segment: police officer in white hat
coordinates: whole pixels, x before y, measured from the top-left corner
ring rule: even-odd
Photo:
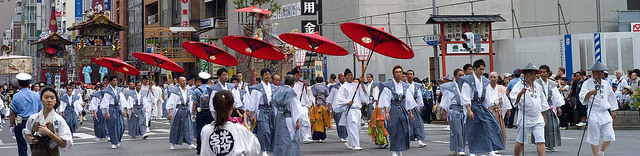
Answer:
[[[34,92],[30,91],[28,87],[32,78],[31,74],[24,73],[20,73],[15,76],[17,77],[20,90],[14,95],[10,105],[11,112],[10,115],[10,121],[11,131],[15,136],[17,143],[19,156],[27,156],[27,144],[25,139],[23,138],[22,131],[25,127],[27,120],[31,115],[39,112],[43,107],[40,99],[38,94]]]
[[[212,76],[208,73],[204,72],[200,72],[195,79],[197,87],[193,90],[192,100],[194,101],[194,107],[192,111],[196,114],[195,121],[195,131],[196,129],[195,136],[197,141],[196,154],[200,154],[201,144],[202,146],[200,134],[202,127],[214,121],[214,119],[209,108],[209,96],[207,88],[209,86],[207,85],[208,79]]]

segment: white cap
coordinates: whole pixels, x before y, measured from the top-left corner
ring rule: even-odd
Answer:
[[[23,81],[27,81],[32,79],[32,76],[30,74],[24,73],[20,73],[16,75],[16,78],[19,80]]]
[[[200,78],[204,79],[208,79],[212,76],[208,73],[204,72],[200,72],[198,75]]]

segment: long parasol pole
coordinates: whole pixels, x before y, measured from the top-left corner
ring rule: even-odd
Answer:
[[[367,59],[366,64],[364,67],[363,72],[361,77],[364,77],[364,72],[365,74],[367,67],[368,69],[368,65],[370,62],[371,57],[375,50],[374,50],[376,47],[378,43],[377,42],[375,43],[374,44],[373,48],[371,48],[372,52],[371,51]],[[352,97],[351,101],[353,101],[354,100],[357,93],[358,93],[358,89],[359,89],[361,85],[359,85],[363,82],[359,81],[358,80],[358,84],[355,91],[353,96]],[[348,111],[351,107],[351,105],[349,105],[346,112],[345,116],[348,115],[349,111]]]
[[[306,83],[303,82],[303,88],[302,86],[301,91],[299,101],[301,101],[303,96],[302,94],[305,90],[306,86]],[[307,72],[310,72],[309,68],[310,64],[310,62],[308,66],[307,64]],[[311,51],[311,53],[315,52],[312,50],[316,48],[314,47],[312,47],[310,51]],[[306,64],[307,59],[306,61],[306,53],[305,55],[305,58],[304,59]],[[302,74],[301,71],[299,71],[300,73],[301,74]],[[298,69],[300,70],[302,69]]]

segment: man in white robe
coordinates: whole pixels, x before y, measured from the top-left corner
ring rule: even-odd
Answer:
[[[336,95],[335,105],[344,105],[340,107],[346,107],[349,109],[345,113],[341,119],[340,124],[347,127],[348,136],[347,138],[348,148],[354,150],[362,150],[360,143],[359,133],[361,126],[361,110],[362,105],[368,101],[368,96],[366,92],[366,87],[362,84],[353,82],[353,73],[347,68],[344,73],[345,74],[346,82],[339,89]],[[356,94],[356,88],[358,89]]]
[[[302,76],[298,69],[299,68],[294,68],[290,73],[295,76],[296,80],[295,84],[293,88],[297,95],[297,99],[299,100],[301,105],[304,109],[299,113],[301,113],[300,126],[300,134],[304,143],[306,144],[312,142],[311,137],[311,126],[309,118],[309,112],[308,114],[309,109],[311,106],[311,99],[309,99],[307,85],[301,81],[300,82],[300,77]]]
[[[590,144],[594,156],[604,156],[604,153],[611,142],[611,141],[615,141],[615,133],[612,126],[616,116],[616,110],[618,110],[617,101],[610,85],[604,78],[604,71],[608,71],[609,69],[601,63],[597,61],[589,71],[593,71],[593,77],[585,81],[582,86],[581,90],[579,94],[579,99],[583,104],[588,106],[588,112],[587,135],[586,142]],[[601,134],[602,134],[603,142],[599,152],[598,149]]]
[[[538,155],[545,155],[545,147],[544,128],[547,119],[545,119],[544,112],[549,109],[549,105],[545,96],[544,95],[542,86],[538,83],[533,82],[537,79],[538,68],[529,63],[525,68],[521,68],[519,72],[524,76],[521,81],[513,86],[510,96],[519,109],[517,113],[517,120],[518,130],[514,152],[516,156],[519,156],[523,150],[524,143],[529,140],[529,134],[532,134],[535,141]]]

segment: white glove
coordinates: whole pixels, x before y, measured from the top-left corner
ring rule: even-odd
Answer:
[[[191,119],[194,123],[196,119],[196,115],[191,115]]]
[[[14,129],[16,127],[10,127],[10,132],[12,136],[15,136]]]

